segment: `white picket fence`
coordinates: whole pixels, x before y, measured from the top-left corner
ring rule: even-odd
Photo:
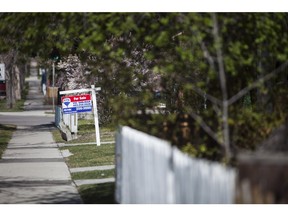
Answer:
[[[217,163],[201,159],[192,158],[173,147],[167,142],[139,131],[133,129],[128,127],[122,127],[120,132],[117,134],[116,147],[116,187],[115,198],[118,203],[127,204],[187,204],[191,203],[208,204],[229,204],[234,203],[236,180],[236,170]]]

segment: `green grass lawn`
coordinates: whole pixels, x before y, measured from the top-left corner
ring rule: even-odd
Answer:
[[[113,144],[102,144],[101,146],[91,145],[82,145],[65,147],[61,147],[60,150],[69,150],[73,155],[67,158],[66,159],[67,165],[72,168],[79,167],[95,166],[108,165],[114,165],[115,145]],[[77,139],[72,142],[66,142],[62,139],[60,131],[56,129],[51,132],[56,143],[60,143],[71,144],[76,143],[91,142],[91,140],[81,140]],[[114,132],[113,128],[105,127],[100,128],[100,134],[109,134],[108,136],[110,140],[114,140]],[[87,133],[91,130],[91,126],[87,126],[82,122],[79,126],[82,132],[83,133]],[[94,137],[95,136],[95,132],[93,132]],[[95,137],[94,140],[95,143]]]
[[[78,139],[70,141],[70,143],[74,143],[76,142],[80,143],[89,142],[96,142],[95,134],[95,130],[94,119],[92,120],[79,119],[78,122],[78,135],[77,133]],[[101,142],[114,141],[115,139],[115,128],[113,127],[104,127],[100,126],[100,138]]]
[[[105,184],[89,185],[85,185],[78,187],[79,194],[81,195],[82,199],[85,204],[116,204],[114,196],[115,192],[115,183],[103,183]]]
[[[83,145],[67,147],[61,147],[60,150],[63,150],[68,149],[73,155],[67,158],[66,159],[67,164],[70,168],[81,167],[95,166],[108,165],[114,165],[115,151],[115,145],[113,144],[106,144],[104,145],[99,146],[93,145]]]
[[[17,100],[15,106],[11,109],[12,108],[7,108],[6,104],[6,100],[0,100],[0,112],[14,112],[23,111],[24,109],[24,105],[25,99],[20,99],[22,100]]]
[[[69,168],[86,167],[95,166],[110,165],[114,165],[115,155],[115,144],[102,144],[101,146],[91,145],[84,145],[61,147],[60,150],[69,150],[69,152],[73,154],[65,159],[67,164]],[[80,195],[82,199],[85,204],[115,204],[114,195],[115,183],[104,183],[106,184],[84,185],[77,188]],[[64,143],[68,144],[73,143],[86,143],[95,142],[95,130],[94,125],[91,121],[83,120],[78,120],[78,139],[67,142],[62,139],[60,131],[57,129],[52,131],[53,139],[58,143]],[[72,173],[71,176],[73,180],[84,179],[97,179],[115,177],[115,169],[109,169],[111,170],[92,171]],[[101,142],[115,140],[114,136],[116,130],[112,127],[100,127]]]
[[[73,173],[72,172],[71,176],[73,180],[84,179],[95,179],[110,178],[115,176],[115,170],[113,169],[109,169],[111,170],[101,170],[89,171]]]
[[[6,149],[9,142],[11,138],[13,133],[16,129],[16,127],[11,125],[1,125],[0,123],[0,158],[2,158],[2,155],[5,150]]]
[[[79,120],[78,123],[78,130],[77,137],[79,138],[70,141],[66,141],[62,139],[60,131],[58,129],[52,131],[52,134],[54,138],[55,142],[60,143],[70,144],[81,143],[96,143],[95,132],[95,128],[93,123],[92,125],[89,121],[85,120]],[[107,142],[109,141],[114,142],[115,140],[115,128],[111,127],[100,127],[100,138],[101,142]]]

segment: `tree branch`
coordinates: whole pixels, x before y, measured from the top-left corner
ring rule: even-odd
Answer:
[[[204,58],[206,58],[212,70],[217,71],[216,68],[214,60],[208,49],[205,44],[202,40],[198,40],[198,44],[199,43],[201,48],[203,52]],[[222,102],[220,100],[213,96],[208,94],[199,88],[193,86],[193,90],[201,96],[207,96],[205,97],[213,103],[219,106],[222,106]],[[194,31],[193,31],[196,35],[198,33]]]
[[[216,69],[214,61],[212,56],[211,56],[209,51],[203,41],[201,41],[200,44],[201,48],[203,52],[204,57],[206,58],[209,64],[212,69],[212,70],[216,71]]]
[[[209,94],[208,94],[199,88],[193,85],[192,88],[193,92],[194,91],[201,96],[203,96],[204,98],[204,96],[213,103],[217,105],[222,106],[222,102],[217,98]]]
[[[222,43],[219,34],[219,30],[217,18],[215,13],[212,13],[213,27],[213,36],[214,36],[217,59],[219,70],[219,76],[223,102],[222,110],[222,114],[223,134],[223,143],[225,147],[225,153],[227,160],[230,160],[231,156],[230,140],[230,136],[228,120],[229,116],[228,109],[228,96],[226,78],[224,66],[223,56],[222,49]]]
[[[219,107],[214,104],[213,105],[212,107],[216,114],[220,116],[222,112],[219,108]]]
[[[217,136],[217,135],[205,122],[202,118],[202,117],[191,111],[188,111],[191,116],[201,127],[208,135],[216,141],[219,145],[223,147],[223,142],[221,142]]]

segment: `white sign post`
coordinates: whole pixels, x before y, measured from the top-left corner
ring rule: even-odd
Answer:
[[[95,128],[96,142],[97,146],[100,146],[100,132],[99,127],[98,112],[97,105],[96,90],[94,85],[91,85],[92,93],[93,108],[94,116]]]
[[[99,122],[98,115],[97,104],[96,91],[100,91],[102,89],[99,87],[95,88],[95,85],[91,85],[91,89],[82,89],[74,90],[60,91],[59,93],[60,95],[78,93],[91,92],[92,94],[93,111],[94,115],[95,133],[97,147],[101,145],[100,138]]]
[[[0,81],[5,81],[5,64],[1,63],[0,64]]]

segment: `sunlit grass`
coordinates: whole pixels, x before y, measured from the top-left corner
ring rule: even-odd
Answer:
[[[61,134],[59,130],[53,130],[52,133],[55,142],[60,143],[70,144],[79,143],[96,143],[96,139],[95,130],[94,124],[90,125],[88,121],[86,125],[83,121],[78,121],[78,128],[77,139],[69,140],[71,141],[66,141],[62,139]],[[115,129],[111,127],[100,127],[100,138],[101,142],[114,142],[115,140]]]
[[[110,178],[115,176],[115,170],[113,169],[109,169],[111,170],[101,170],[89,171],[73,173],[72,172],[71,176],[73,180],[84,179],[95,179]]]
[[[23,111],[24,109],[24,105],[25,99],[20,99],[22,100],[17,100],[15,106],[12,108],[7,108],[6,101],[7,100],[0,100],[0,112],[16,112]]]
[[[60,150],[68,149],[73,155],[67,158],[66,159],[66,163],[67,163],[69,167],[73,168],[78,167],[101,166],[102,165],[114,165],[115,151],[115,145],[113,144],[107,144],[99,146],[93,145],[83,145],[67,147],[61,147]]]
[[[13,133],[16,129],[16,127],[11,125],[1,125],[0,123],[0,158],[2,158],[2,155],[7,147],[8,144],[11,138]]]

